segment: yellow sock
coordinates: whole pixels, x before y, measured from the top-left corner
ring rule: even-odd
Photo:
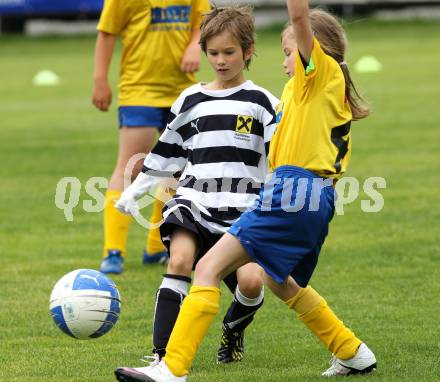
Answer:
[[[149,230],[147,235],[146,246],[146,250],[148,254],[153,255],[165,251],[166,249],[162,242],[159,228]],[[152,215],[151,213],[150,221],[155,224],[160,222],[163,219],[162,212],[164,205],[160,198],[156,198],[153,204]],[[171,198],[175,193],[175,191],[168,189],[166,191],[162,190],[156,191],[161,193],[161,195],[167,195]]]
[[[172,373],[176,376],[182,376],[187,375],[190,367],[200,344],[219,309],[220,297],[220,289],[216,287],[203,287],[193,286],[190,291],[190,294],[185,298],[175,325],[166,348],[165,363]]]
[[[286,304],[292,309],[296,311],[299,317],[304,324],[323,342],[326,347],[340,359],[348,359],[353,357],[356,353],[362,341],[357,338],[352,331],[347,328],[337,317],[327,304],[324,298],[317,293],[312,287],[309,286],[299,291],[293,298],[286,301]]]
[[[118,200],[122,192],[118,190],[107,190],[105,197],[104,220],[104,257],[107,256],[107,251],[110,249],[120,250],[124,257],[126,253],[126,244],[129,226],[131,222],[131,217],[121,213],[114,206],[115,201]]]
[[[159,228],[149,229],[147,236],[146,245],[146,250],[148,254],[153,255],[165,251],[165,248],[162,242]],[[150,222],[154,224],[159,223],[162,219],[162,211],[164,204],[161,200],[156,198],[153,204],[152,215],[151,213]]]

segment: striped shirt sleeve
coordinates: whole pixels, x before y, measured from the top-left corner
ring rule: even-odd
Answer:
[[[174,104],[171,109],[166,128],[153,149],[145,158],[142,172],[151,176],[163,178],[180,177],[188,161],[188,153],[187,149],[183,147],[184,140],[181,134],[182,129],[176,130],[176,124],[178,120],[176,113],[176,104]]]
[[[276,118],[276,111],[280,102],[279,99],[264,89],[262,89],[269,101],[271,106],[270,110],[268,110],[263,117],[264,136],[264,140],[266,157],[269,155],[269,151],[270,143],[274,134],[276,130],[277,123]]]

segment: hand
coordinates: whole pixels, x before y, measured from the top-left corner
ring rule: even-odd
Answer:
[[[201,51],[200,47],[198,43],[193,42],[188,45],[184,53],[181,63],[180,67],[182,72],[187,73],[192,73],[198,71],[200,67],[200,57]]]
[[[120,198],[115,204],[115,208],[124,214],[134,216],[138,216],[139,214],[139,207],[136,199],[129,189],[128,189],[122,193]]]
[[[95,80],[93,88],[92,102],[95,107],[102,111],[108,111],[110,105],[112,100],[112,92],[110,86],[106,80]]]

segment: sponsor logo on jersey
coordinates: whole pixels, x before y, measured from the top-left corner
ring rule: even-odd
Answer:
[[[191,10],[191,6],[170,6],[165,8],[157,7],[152,8],[151,19],[152,24],[177,23],[188,23],[190,15]]]
[[[250,134],[251,132],[252,125],[253,121],[253,117],[245,115],[238,115],[237,118],[236,129],[235,131],[242,134]]]

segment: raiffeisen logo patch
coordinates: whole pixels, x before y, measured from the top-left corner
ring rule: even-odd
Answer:
[[[245,134],[250,134],[252,129],[253,117],[245,115],[238,115],[237,118],[236,128],[236,132],[242,133]]]

